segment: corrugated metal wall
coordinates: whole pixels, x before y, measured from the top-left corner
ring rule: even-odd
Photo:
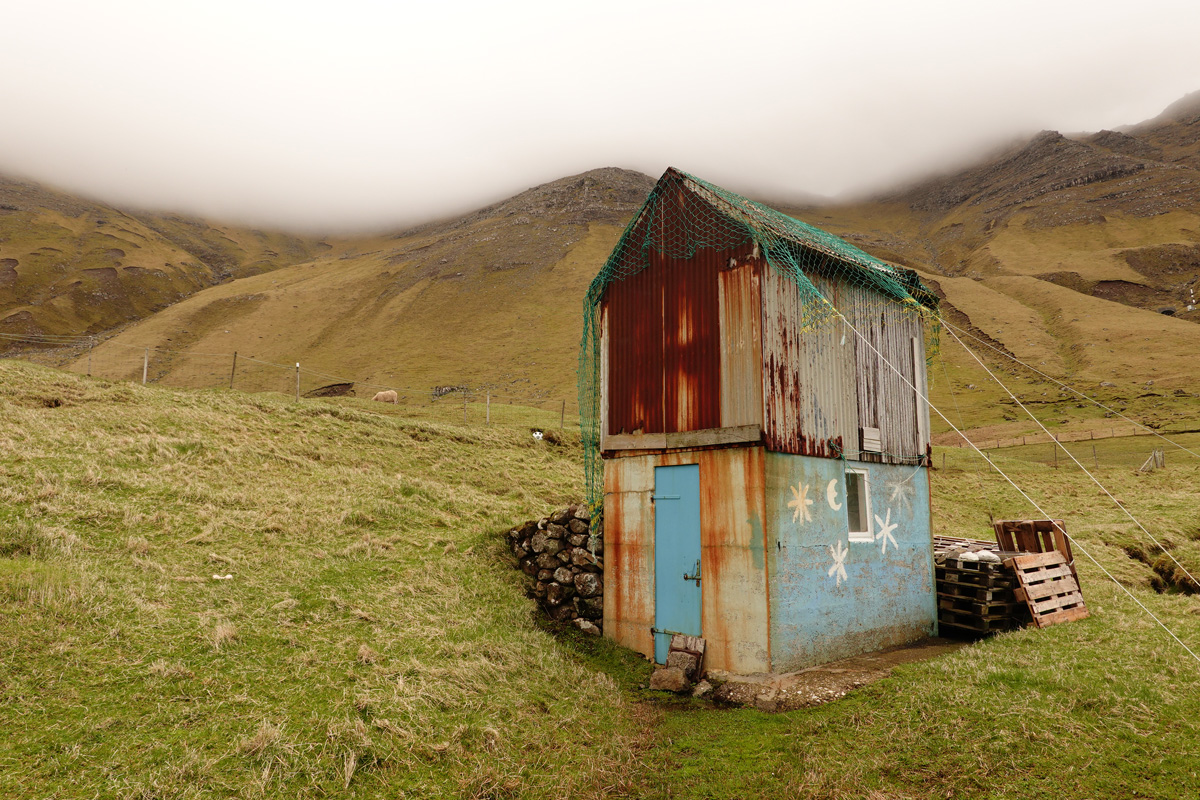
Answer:
[[[789,279],[772,270],[763,282],[763,384],[765,417],[764,434],[769,449],[780,452],[829,457],[836,456],[838,447],[857,450],[859,419],[855,387],[856,351],[854,334],[839,323],[827,323],[808,330],[801,329],[802,299],[798,287]],[[835,305],[841,304],[844,287],[826,279],[817,279],[817,287]]]
[[[908,463],[926,451],[918,431],[916,393],[840,321],[825,322],[807,330],[801,328],[803,299],[796,284],[770,269],[762,282],[762,310],[764,438],[770,450],[801,455],[836,456],[839,448],[849,458],[859,458],[861,426],[880,427],[884,452],[890,456],[866,456],[869,461],[883,459],[891,463]],[[913,337],[917,338],[922,361],[924,349],[921,319],[866,288],[817,275],[812,281],[822,293],[910,382],[914,380]]]
[[[761,277],[764,266],[760,258],[752,262],[745,262],[719,273],[719,299],[721,340],[720,383],[721,427],[730,427],[761,424],[763,411],[762,396]]]
[[[843,311],[873,348],[857,341],[857,401],[861,425],[879,428],[884,455],[862,454],[861,459],[886,463],[912,463],[925,455],[928,442],[922,440],[929,426],[918,423],[918,414],[927,415],[927,410],[918,406],[918,398],[913,386],[922,388],[924,353],[923,323],[920,317],[862,287],[848,285],[843,294]],[[920,364],[914,362],[914,338],[917,342]],[[894,366],[903,376],[897,374],[887,363]]]
[[[766,562],[764,471],[765,451],[760,447],[753,447],[621,457],[605,461],[605,584],[604,634],[621,644],[651,656],[655,649],[650,630],[655,620],[654,524],[655,506],[649,499],[654,490],[654,467],[696,463],[700,471],[702,607],[700,628],[707,641],[706,662],[709,668],[746,673],[763,672],[770,668],[768,629],[769,604]],[[680,579],[674,574],[663,579]]]
[[[757,375],[758,306],[757,283],[753,270],[729,270],[729,266],[749,250],[749,246],[740,251],[700,249],[688,261],[651,251],[646,270],[609,285],[604,302],[609,345],[606,388],[607,434],[681,432],[757,423],[761,407],[760,388],[742,385],[751,375]],[[746,423],[724,423],[726,417],[747,417]],[[722,291],[728,292],[734,304],[721,304]],[[728,380],[722,380],[723,368],[731,369]],[[723,396],[728,399],[729,413],[725,414]],[[735,357],[735,353],[743,353],[749,362]],[[728,272],[736,273],[736,277],[721,277]]]

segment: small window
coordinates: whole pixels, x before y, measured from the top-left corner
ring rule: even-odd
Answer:
[[[868,474],[866,470],[847,470],[845,474],[846,496],[846,506],[850,541],[873,541],[868,488]]]

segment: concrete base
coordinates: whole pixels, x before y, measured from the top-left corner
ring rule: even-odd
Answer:
[[[750,675],[740,675],[714,670],[707,672],[708,680],[720,684],[711,697],[717,702],[754,708],[769,712],[785,711],[817,705],[841,698],[851,691],[887,676],[896,665],[937,657],[955,651],[969,643],[941,638],[926,638],[914,643],[849,658],[789,673],[761,673]]]

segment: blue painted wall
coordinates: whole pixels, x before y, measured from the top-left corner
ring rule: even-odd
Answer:
[[[772,670],[780,673],[907,642],[935,632],[936,618],[927,469],[772,453],[767,453],[765,483],[770,595],[769,614]],[[849,541],[844,475],[847,468],[867,470],[871,520],[871,541]]]

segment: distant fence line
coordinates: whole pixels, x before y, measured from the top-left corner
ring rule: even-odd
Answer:
[[[27,353],[9,352],[5,357],[51,354],[46,348],[53,348],[57,357],[69,352],[74,363],[63,369],[92,376],[180,388],[222,388],[284,393],[295,398],[353,395],[368,399],[378,391],[394,391],[407,414],[416,409],[415,416],[487,424],[503,422],[529,423],[531,427],[562,429],[575,420],[574,402],[544,394],[523,395],[496,385],[470,386],[458,383],[416,388],[368,382],[306,367],[299,362],[282,364],[238,353],[210,353],[121,344],[109,341],[105,343],[129,351],[124,356],[109,352],[97,354],[92,351],[101,341],[93,337],[31,336],[0,334],[0,340],[41,346]],[[212,368],[189,369],[186,378],[168,381],[166,365],[178,359],[212,359]],[[350,392],[337,391],[337,387],[353,387]],[[367,394],[356,394],[366,388]]]
[[[990,443],[986,441],[974,441],[974,446],[982,450],[992,450],[1031,445],[1056,443],[1060,444],[1134,436],[1157,436],[1199,432],[1190,430],[1180,431],[1175,430],[1165,433],[1134,425],[1110,426],[1107,434],[1103,429],[1051,435],[1037,434],[995,439]],[[936,446],[964,448],[969,446],[959,436],[957,441],[952,441]]]

